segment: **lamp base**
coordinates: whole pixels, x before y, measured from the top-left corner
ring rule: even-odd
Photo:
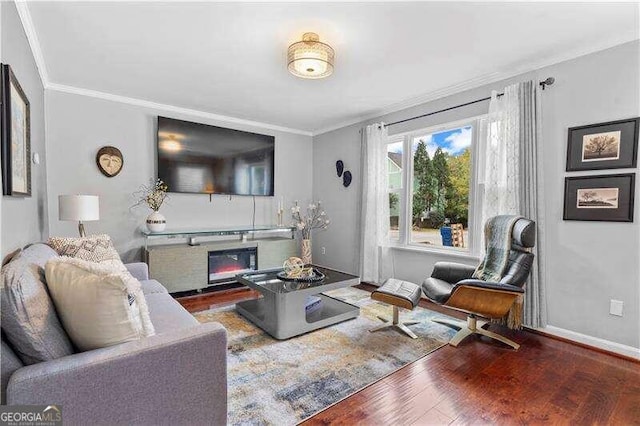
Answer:
[[[86,235],[84,225],[80,220],[78,224],[78,229],[80,237],[82,238],[86,237]]]

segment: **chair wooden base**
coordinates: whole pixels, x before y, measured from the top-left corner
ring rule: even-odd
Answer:
[[[399,322],[399,307],[393,305],[393,317],[392,322],[389,323],[389,319],[379,316],[377,317],[381,320],[386,323],[379,326],[369,330],[369,332],[374,332],[382,330],[389,328],[393,328],[405,334],[414,339],[418,337],[406,326],[417,324],[419,323],[419,321],[415,321]]]
[[[489,323],[486,321],[478,320],[475,316],[469,315],[466,322],[457,320],[437,318],[432,321],[445,325],[460,329],[458,333],[449,341],[450,345],[457,347],[459,343],[467,337],[473,334],[479,334],[499,341],[517,350],[519,349],[520,345],[513,341],[503,336],[485,329],[483,327]]]

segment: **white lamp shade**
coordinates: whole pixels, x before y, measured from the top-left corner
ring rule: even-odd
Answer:
[[[92,221],[99,220],[99,197],[92,195],[59,195],[58,199],[59,203],[59,220],[64,221]]]

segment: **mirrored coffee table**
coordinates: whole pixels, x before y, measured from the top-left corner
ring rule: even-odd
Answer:
[[[281,340],[286,339],[350,319],[356,318],[359,314],[359,307],[334,298],[321,293],[331,290],[353,286],[359,284],[361,279],[357,276],[318,266],[313,267],[325,275],[324,280],[317,282],[304,282],[284,281],[278,278],[277,274],[282,268],[258,271],[239,275],[236,278],[239,282],[261,293],[263,297],[256,299],[236,303],[236,309],[240,314],[275,338]],[[305,304],[309,296],[318,296],[321,300],[319,307],[310,313],[306,313]]]

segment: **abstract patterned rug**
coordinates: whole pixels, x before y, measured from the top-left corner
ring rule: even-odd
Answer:
[[[391,316],[391,307],[371,300],[369,292],[354,288],[346,288],[325,293],[360,307],[360,317],[284,341],[276,340],[236,313],[233,305],[193,314],[201,322],[218,321],[228,329],[229,344],[228,359],[228,423],[234,425],[293,425],[320,411],[404,366],[443,346],[454,335],[454,330],[429,320],[444,315],[418,307],[413,312],[403,311],[401,319],[414,319],[422,322],[411,327],[419,339],[412,339],[392,329],[370,333],[369,329],[381,324],[376,315]]]

